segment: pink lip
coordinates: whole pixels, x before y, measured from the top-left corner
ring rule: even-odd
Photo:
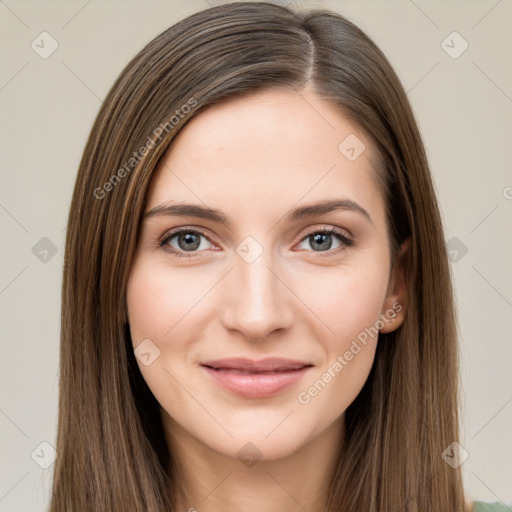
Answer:
[[[275,394],[291,386],[300,380],[313,364],[302,361],[279,358],[269,358],[258,361],[253,361],[243,358],[229,358],[202,362],[201,366],[213,379],[225,389],[239,396],[247,398],[264,398]]]

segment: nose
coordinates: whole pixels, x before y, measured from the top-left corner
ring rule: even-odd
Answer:
[[[234,268],[226,277],[225,284],[225,306],[222,310],[222,323],[227,330],[240,333],[250,341],[262,341],[271,337],[272,333],[279,331],[284,332],[293,325],[294,318],[293,309],[293,302],[294,296],[282,271],[263,253],[256,260],[249,263],[237,255],[234,255]]]

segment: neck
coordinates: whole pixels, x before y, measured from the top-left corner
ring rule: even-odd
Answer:
[[[250,445],[246,446],[247,457],[242,460],[224,455],[210,448],[189,434],[164,413],[164,423],[168,443],[175,466],[172,481],[175,503],[174,510],[188,512],[279,512],[296,512],[313,511],[326,512],[328,493],[343,442],[343,416],[318,435],[291,454],[269,461],[263,456],[258,460],[258,455],[250,456],[258,450]]]

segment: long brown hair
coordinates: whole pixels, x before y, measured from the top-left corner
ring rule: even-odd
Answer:
[[[411,244],[407,265],[407,312],[403,325],[393,333],[381,334],[373,368],[360,394],[346,411],[346,441],[330,488],[329,511],[360,512],[461,512],[465,509],[460,470],[447,465],[440,454],[458,438],[458,380],[456,326],[449,267],[441,219],[424,148],[407,96],[387,59],[367,35],[341,15],[325,10],[298,11],[269,3],[237,2],[203,10],[179,22],[151,41],[125,68],[104,100],[85,147],[71,202],[66,240],[62,296],[59,411],[56,460],[50,511],[143,511],[162,512],[171,510],[181,486],[164,435],[159,406],[142,377],[135,360],[126,317],[126,285],[134,255],[148,187],[159,159],[186,122],[209,106],[265,88],[287,88],[299,92],[309,82],[318,94],[358,126],[373,142],[380,157],[379,176],[387,207],[387,219],[394,260],[399,244],[409,236]]]

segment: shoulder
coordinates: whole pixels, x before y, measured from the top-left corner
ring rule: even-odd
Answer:
[[[499,502],[487,503],[479,501],[472,502],[472,507],[470,508],[471,512],[512,512],[512,503],[508,504],[500,503]]]

